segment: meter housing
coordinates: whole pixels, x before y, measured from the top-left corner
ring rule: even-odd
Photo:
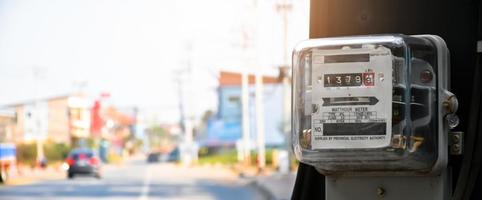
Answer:
[[[326,175],[361,174],[436,174],[447,165],[447,136],[449,128],[445,116],[449,114],[444,107],[444,100],[453,96],[448,90],[449,60],[449,53],[444,41],[440,37],[432,35],[372,35],[368,36],[344,37],[315,39],[304,41],[298,44],[293,53],[292,142],[294,153],[299,161],[313,166],[321,173]]]

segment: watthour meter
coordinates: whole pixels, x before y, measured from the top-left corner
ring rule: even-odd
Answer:
[[[435,174],[446,166],[448,157],[448,131],[457,125],[458,119],[456,115],[457,101],[454,95],[448,92],[449,70],[449,53],[444,41],[439,36],[427,35],[408,36],[404,35],[374,35],[366,36],[315,39],[302,42],[295,48],[293,55],[293,72],[292,135],[294,151],[298,160],[313,166],[323,174],[381,174],[385,173],[400,174]]]

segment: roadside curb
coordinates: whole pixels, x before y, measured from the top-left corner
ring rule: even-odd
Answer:
[[[26,178],[13,178],[15,179],[6,180],[8,181],[1,186],[19,186],[24,185],[33,184],[37,182],[37,180]]]
[[[18,171],[3,184],[0,185],[1,186],[20,186],[25,185],[34,184],[38,182],[49,180],[60,180],[64,178],[65,178],[63,171],[57,170],[55,170],[51,168],[47,169],[41,170],[36,169],[32,170],[22,170],[22,172],[18,172]]]
[[[249,184],[247,184],[253,187],[261,193],[265,198],[265,199],[270,200],[277,200],[275,195],[266,187],[262,184],[260,184],[257,180],[254,180],[250,181]]]
[[[267,176],[255,176],[248,179],[252,181],[252,185],[256,187],[258,191],[260,191],[267,199],[272,200],[287,200],[291,199],[292,194],[295,182],[296,176],[293,172],[289,174],[275,174]]]

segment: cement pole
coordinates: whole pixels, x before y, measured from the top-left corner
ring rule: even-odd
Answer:
[[[282,15],[283,27],[283,59],[284,65],[289,65],[290,61],[288,46],[288,15],[290,11],[291,13],[292,8],[292,4],[289,2],[285,0],[281,3],[276,4],[276,11],[280,13]]]
[[[183,126],[184,130],[184,140],[183,140],[180,148],[181,152],[181,158],[182,162],[185,166],[189,166],[192,162],[197,160],[197,145],[193,141],[194,111],[193,104],[185,97],[196,98],[193,97],[192,82],[193,75],[192,74],[192,43],[190,40],[185,47],[186,54],[185,61],[185,68],[183,69],[177,74],[179,82],[178,81],[179,99],[180,103],[179,106],[181,117],[181,122]],[[185,93],[189,94],[191,95],[186,95]]]
[[[243,145],[243,159],[245,164],[250,164],[250,132],[249,111],[249,81],[248,74],[245,70],[242,73],[242,121]]]
[[[286,145],[286,149],[288,153],[288,171],[290,170],[292,161],[293,159],[293,154],[291,146],[292,141],[291,138],[291,83],[290,78],[288,72],[288,67],[286,67],[279,73],[283,73],[282,84],[283,82],[283,92],[284,90],[283,99],[283,133],[284,131],[286,142],[285,140]]]
[[[282,2],[276,5],[276,10],[282,15],[283,27],[283,60],[284,64],[280,68],[280,73],[282,73],[282,81],[284,94],[283,95],[283,132],[285,135],[286,150],[288,151],[288,166],[291,166],[292,159],[292,152],[290,144],[291,144],[291,82],[289,77],[289,73],[290,60],[288,46],[288,15],[292,9],[292,5],[289,1],[283,0]]]
[[[41,77],[43,72],[41,68],[39,67],[34,67],[32,68],[33,72],[34,82],[35,83],[34,90],[34,109],[35,109],[33,118],[34,118],[35,123],[34,130],[36,146],[36,151],[37,153],[36,158],[37,164],[41,164],[39,163],[45,158],[43,146],[43,142],[44,138],[40,135],[43,135],[41,128],[40,115],[39,109],[40,99],[38,94],[39,80]]]
[[[263,84],[262,75],[258,70],[256,73],[255,81],[256,87],[255,91],[256,93],[255,102],[256,100],[256,121],[257,141],[258,155],[257,159],[258,163],[258,168],[262,170],[265,166],[266,161],[265,158],[265,142],[264,121],[264,115],[263,94]]]

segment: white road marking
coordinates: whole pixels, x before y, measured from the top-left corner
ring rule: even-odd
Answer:
[[[142,188],[141,193],[138,199],[141,200],[148,200],[149,198],[148,194],[150,189],[149,187],[151,179],[151,165],[148,165],[144,175],[143,187]]]

